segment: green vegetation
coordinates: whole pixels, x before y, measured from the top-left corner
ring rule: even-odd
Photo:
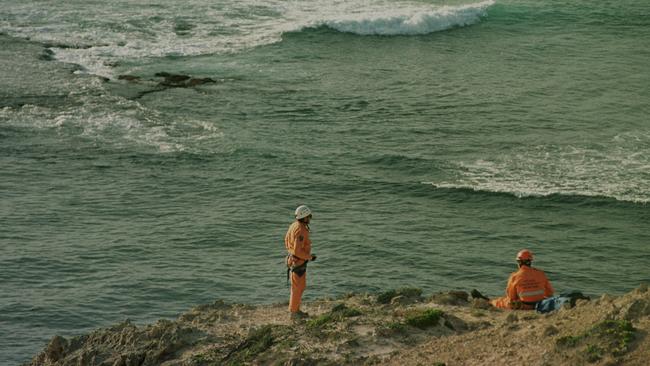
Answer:
[[[594,345],[588,345],[585,352],[586,353],[586,357],[588,362],[595,362],[599,360],[603,357],[604,350],[598,346]]]
[[[403,321],[398,321],[390,322],[380,327],[380,334],[385,335],[383,336],[402,335],[407,334],[409,326],[421,329],[426,329],[440,324],[440,320],[446,316],[442,310],[428,308],[430,309],[411,309],[406,313]],[[445,326],[451,329],[454,329],[450,322],[445,321]]]
[[[558,339],[557,338],[556,344],[559,346],[565,347],[569,348],[577,346],[580,341],[583,338],[580,336],[565,336]]]
[[[319,316],[315,318],[308,320],[306,323],[307,328],[313,329],[316,328],[320,328],[326,324],[336,321],[335,320],[331,313],[327,313]]]
[[[402,334],[406,333],[407,330],[406,325],[400,322],[392,322],[387,324],[385,328],[392,334]]]
[[[618,321],[612,320],[608,320],[598,324],[592,329],[592,333],[601,340],[605,344],[607,351],[611,353],[615,356],[620,356],[627,352],[631,344],[635,338],[635,329],[629,321],[624,320]]]
[[[422,294],[422,290],[418,288],[401,288],[396,290],[392,290],[378,294],[377,298],[377,302],[381,304],[386,304],[390,303],[392,299],[398,296],[403,296],[407,298],[412,298],[419,299]]]
[[[349,308],[344,304],[338,304],[332,308],[331,313],[332,314],[339,317],[344,318],[353,317],[358,316],[363,314],[360,310],[353,308]]]
[[[316,329],[320,328],[329,323],[336,322],[346,318],[362,315],[362,313],[360,310],[353,308],[349,308],[344,304],[338,304],[333,307],[331,311],[313,319],[308,320],[306,323],[307,328],[312,329]]]
[[[439,321],[444,314],[444,312],[440,310],[436,309],[427,309],[423,311],[420,310],[406,316],[405,321],[406,324],[412,326],[422,329],[425,329],[432,326],[438,325]]]
[[[599,360],[606,354],[610,354],[617,357],[625,354],[629,349],[631,344],[635,338],[635,330],[630,321],[622,320],[607,320],[597,324],[585,333],[575,336],[566,336],[559,338],[556,342],[557,346],[568,348],[573,348],[581,345],[585,345],[584,354],[588,362],[595,362]]]
[[[236,347],[229,352],[222,360],[223,364],[232,365],[237,365],[248,362],[255,359],[260,354],[267,350],[280,338],[286,335],[290,330],[286,327],[274,325],[266,325],[250,332],[247,338]]]

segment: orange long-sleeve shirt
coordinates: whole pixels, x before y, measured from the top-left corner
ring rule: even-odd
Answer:
[[[309,235],[309,229],[306,224],[299,221],[294,221],[290,226],[285,236],[285,246],[289,254],[290,254],[297,258],[291,265],[300,265],[306,261],[312,259],[311,250],[311,241]]]
[[[523,265],[519,269],[519,270],[511,274],[508,281],[506,292],[507,297],[512,301],[536,302],[553,295],[554,290],[544,272],[538,269]]]

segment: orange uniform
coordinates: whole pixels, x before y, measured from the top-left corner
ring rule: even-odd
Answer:
[[[506,296],[489,301],[493,306],[504,309],[516,309],[531,310],[535,308],[535,303],[545,298],[553,295],[554,291],[544,272],[526,265],[522,265],[517,272],[512,273],[509,278],[506,290]]]
[[[287,265],[292,267],[299,266],[312,259],[311,250],[311,241],[309,237],[309,227],[305,223],[298,221],[294,221],[290,226],[285,236],[285,246],[288,252]],[[289,306],[290,312],[294,313],[300,311],[301,298],[306,286],[306,272],[295,272],[291,271],[291,292]]]

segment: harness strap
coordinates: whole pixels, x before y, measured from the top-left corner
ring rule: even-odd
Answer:
[[[287,270],[287,284],[291,283],[290,282],[290,274],[291,272],[295,272],[299,274],[300,275],[306,271],[307,267],[308,260],[305,260],[301,265],[295,266],[289,266],[288,261],[289,257],[292,257],[298,260],[302,259],[298,257],[289,253],[286,258]]]

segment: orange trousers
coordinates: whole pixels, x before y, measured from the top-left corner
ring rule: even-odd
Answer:
[[[490,300],[490,304],[495,307],[503,309],[518,310],[533,310],[536,308],[532,305],[523,304],[520,302],[512,302],[510,298],[506,297],[503,297]]]
[[[298,274],[291,272],[291,289],[289,305],[289,311],[293,313],[299,311],[301,302],[302,295],[306,287],[306,279],[307,275],[305,271],[302,276],[296,275]]]
[[[503,309],[511,309],[511,302],[509,298],[507,297],[500,297],[502,298],[498,298],[490,300],[490,304],[495,307]]]

